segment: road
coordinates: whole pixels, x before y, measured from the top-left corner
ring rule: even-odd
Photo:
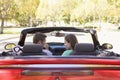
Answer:
[[[4,51],[5,50],[4,47],[7,43],[16,43],[16,45],[19,40],[19,34],[3,34],[5,35],[0,35],[0,52]]]
[[[113,45],[113,49],[111,49],[115,52],[119,53],[120,55],[120,31],[116,31],[118,32],[100,32],[98,33],[98,37],[102,45],[102,43],[109,43]]]

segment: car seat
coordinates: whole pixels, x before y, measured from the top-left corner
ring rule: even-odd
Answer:
[[[43,45],[37,44],[27,44],[29,45],[24,45],[23,48],[23,53],[21,53],[22,56],[35,55],[48,55],[42,52],[43,47],[41,46]]]
[[[94,50],[94,45],[90,43],[79,43],[75,45],[75,49],[74,50],[71,54],[72,55],[97,55],[97,53],[95,49]]]

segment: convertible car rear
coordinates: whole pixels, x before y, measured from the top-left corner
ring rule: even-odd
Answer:
[[[71,27],[46,27],[41,28],[31,28],[23,30],[21,33],[20,40],[19,38],[18,44],[23,51],[23,54],[28,54],[24,56],[22,55],[13,55],[13,54],[17,47],[12,48],[10,51],[1,53],[0,62],[0,80],[120,80],[120,59],[119,54],[116,53],[108,50],[112,48],[112,45],[107,43],[103,44],[100,44],[97,36],[97,32],[95,30],[87,29],[82,29]],[[42,50],[38,50],[38,46],[34,45],[30,42],[29,41],[32,37],[34,33],[39,32],[40,32],[44,33],[48,36],[49,35],[56,36],[54,37],[50,37],[48,41],[47,42],[50,47],[50,49],[53,54],[53,56],[48,56],[39,54],[42,52],[36,52]],[[64,50],[65,51],[66,50],[64,44],[64,39],[62,43],[61,37],[63,40],[65,35],[69,34],[70,33],[76,34],[80,40],[79,44],[76,44],[75,50],[73,54],[69,56],[61,56]],[[89,39],[84,37],[89,36]],[[50,33],[51,34],[46,34],[46,33]],[[57,39],[54,38],[57,37]],[[53,40],[53,41],[50,40],[54,39]],[[7,44],[6,47],[7,49]]]
[[[105,58],[87,57],[73,57],[74,56],[70,57],[34,57],[11,57],[7,57],[3,59],[0,60],[1,64],[0,65],[0,76],[1,80],[114,80],[119,80],[120,78],[120,60],[117,58]]]

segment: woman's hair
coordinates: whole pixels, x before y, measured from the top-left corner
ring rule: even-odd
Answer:
[[[76,44],[77,42],[78,44],[78,41],[75,35],[73,34],[69,34],[65,36],[65,40],[69,43],[70,43],[72,48],[73,50]]]
[[[39,41],[43,42],[45,40],[46,36],[45,34],[38,32],[34,35],[33,39],[33,43],[37,44]]]

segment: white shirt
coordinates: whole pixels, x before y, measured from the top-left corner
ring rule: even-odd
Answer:
[[[52,56],[52,52],[46,49],[43,49],[43,53],[44,51],[48,56]]]

